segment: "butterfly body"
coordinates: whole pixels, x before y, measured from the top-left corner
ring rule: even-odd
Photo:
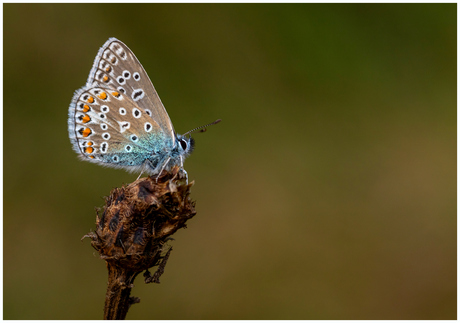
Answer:
[[[120,41],[111,37],[101,48],[97,55],[85,86],[75,93],[69,108],[68,125],[69,136],[74,150],[78,153],[80,158],[87,161],[114,168],[122,168],[128,171],[145,172],[151,175],[159,174],[163,169],[167,170],[176,165],[182,168],[184,160],[193,150],[194,142],[191,136],[184,136],[176,134],[171,121],[157,93],[146,72],[131,50]]]

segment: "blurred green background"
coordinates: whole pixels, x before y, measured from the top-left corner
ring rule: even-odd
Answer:
[[[197,216],[175,235],[174,248],[160,285],[145,285],[139,277],[132,292],[142,300],[129,311],[127,319],[456,319],[456,284],[456,68],[456,4],[3,4],[4,130],[4,269],[3,310],[5,319],[102,319],[107,274],[105,266],[87,241],[79,239],[95,227],[95,210],[112,188],[134,181],[138,175],[79,161],[71,148],[67,132],[67,110],[74,91],[84,85],[97,51],[109,37],[117,37],[130,47],[147,70],[179,134],[221,117],[222,123],[196,135],[196,150],[185,163],[190,179],[196,182],[191,195],[197,202]]]

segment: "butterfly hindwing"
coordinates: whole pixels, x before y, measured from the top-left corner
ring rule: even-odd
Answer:
[[[147,112],[142,110],[127,96],[109,88],[93,87],[88,89],[84,88],[76,93],[73,104],[74,108],[70,110],[69,121],[69,128],[74,148],[84,158],[97,163],[104,163],[112,167],[123,167],[129,170],[135,170],[142,165],[146,159],[153,158],[160,153],[164,144],[164,134],[158,124],[149,116]]]

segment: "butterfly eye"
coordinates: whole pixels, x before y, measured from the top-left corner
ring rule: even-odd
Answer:
[[[184,151],[187,149],[187,142],[183,139],[181,139],[180,142],[181,146]]]

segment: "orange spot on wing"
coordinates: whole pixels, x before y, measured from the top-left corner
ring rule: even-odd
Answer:
[[[90,154],[91,153],[95,150],[91,147],[86,147],[85,150],[85,152]]]
[[[107,98],[107,94],[104,92],[102,92],[98,97],[103,100],[105,100]]]
[[[88,147],[89,146],[92,146],[93,144],[93,142],[89,142],[91,141],[87,142]]]
[[[87,105],[84,105],[83,109],[83,113],[84,111],[85,113],[89,111],[90,109],[91,108]]]
[[[111,71],[111,67],[109,65],[105,70],[106,72],[110,72]]]
[[[92,132],[90,128],[85,128],[82,132],[83,137],[88,137]]]
[[[103,81],[106,82],[109,80],[109,77],[105,75],[103,78]]]
[[[89,156],[89,158],[94,159],[96,157],[92,156]]]
[[[82,123],[86,123],[92,120],[91,119],[88,115],[87,115],[85,115],[82,120],[84,122]]]
[[[112,95],[116,97],[119,97],[121,95],[117,92],[115,91],[111,93],[113,94]]]
[[[91,96],[90,96],[87,101],[89,103],[93,103],[94,102],[94,98]]]

